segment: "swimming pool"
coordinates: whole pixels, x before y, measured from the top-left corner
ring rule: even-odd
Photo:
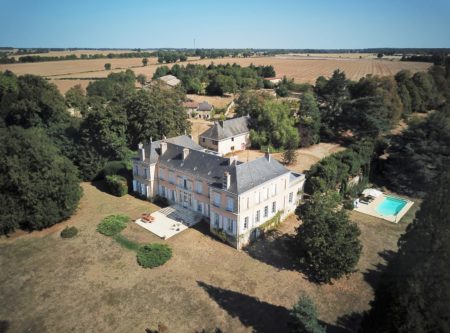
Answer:
[[[396,216],[405,206],[407,203],[407,201],[403,199],[394,197],[386,196],[382,202],[380,203],[376,209],[376,212],[384,216],[388,215],[392,215]]]

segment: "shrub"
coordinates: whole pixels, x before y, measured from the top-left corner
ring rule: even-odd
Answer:
[[[60,234],[61,237],[64,238],[71,238],[75,237],[78,233],[78,229],[77,228],[73,226],[74,227],[67,227],[62,230]]]
[[[116,175],[111,175],[113,176],[106,176],[106,185],[109,192],[110,193],[116,196],[120,197],[128,193],[128,188],[126,179],[124,177]]]
[[[125,215],[112,215],[105,217],[102,221],[97,227],[97,231],[104,235],[108,236],[112,236],[117,234],[121,232],[122,230],[126,228],[129,217]]]
[[[162,244],[148,244],[140,247],[137,253],[137,260],[140,265],[145,268],[152,268],[157,267],[162,265],[169,260],[172,256],[172,249],[168,245]]]
[[[290,319],[288,324],[291,332],[297,332],[320,333],[325,333],[325,328],[319,324],[318,319],[317,311],[315,306],[312,300],[309,297],[302,295],[297,303],[290,312]]]
[[[117,175],[126,176],[130,167],[125,161],[110,161],[105,164],[104,168],[100,171],[96,178],[98,180],[103,179],[107,176]]]
[[[155,195],[152,200],[153,203],[158,206],[163,207],[161,208],[168,207],[170,205],[168,199],[159,195]]]

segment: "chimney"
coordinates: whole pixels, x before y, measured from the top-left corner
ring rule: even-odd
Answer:
[[[185,160],[189,154],[189,149],[185,147],[184,149],[183,147],[183,160]]]
[[[223,189],[228,189],[230,186],[231,180],[231,176],[229,172],[224,172],[224,174],[222,186]]]
[[[269,147],[267,147],[267,151],[265,153],[265,157],[270,163],[271,161],[271,157],[269,149]]]
[[[145,160],[145,148],[143,144],[141,143],[138,144],[139,156],[140,160],[143,161]]]
[[[231,156],[229,159],[229,164],[230,166],[234,164],[236,164],[237,160],[237,156]]]
[[[163,155],[166,152],[167,148],[167,142],[163,141],[160,143],[160,147],[161,153],[159,154]]]

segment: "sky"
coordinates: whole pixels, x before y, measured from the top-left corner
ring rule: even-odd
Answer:
[[[268,0],[185,0],[126,0],[71,0],[0,0],[0,46],[27,47],[44,47],[123,48],[193,48],[195,43],[196,48],[291,48],[336,49],[390,47],[450,47],[450,0]]]

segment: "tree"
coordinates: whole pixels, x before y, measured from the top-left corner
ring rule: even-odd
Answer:
[[[283,163],[287,164],[285,165],[290,165],[295,163],[297,160],[297,156],[298,156],[297,152],[295,148],[288,148],[290,149],[286,149],[283,153]]]
[[[297,229],[296,240],[298,251],[296,254],[300,262],[305,265],[310,275],[318,281],[328,283],[333,279],[339,278],[354,271],[360,257],[362,246],[358,238],[360,231],[356,224],[350,222],[347,212],[343,209],[338,207],[340,204],[340,198],[339,194],[335,192],[331,192],[324,194],[317,192],[301,207],[300,216],[303,222]]]
[[[448,332],[450,327],[450,319],[448,312],[450,305],[450,266],[448,265],[450,256],[450,244],[447,239],[450,232],[450,207],[448,200],[450,193],[450,170],[447,164],[434,183],[416,215],[413,223],[408,226],[406,233],[402,235],[398,243],[399,249],[397,253],[389,263],[375,291],[375,297],[370,311],[362,323],[362,331],[367,332]]]
[[[128,99],[124,107],[126,111],[128,120],[127,132],[128,144],[131,149],[136,149],[139,142],[145,142],[152,138],[159,139],[165,136],[169,137],[183,134],[185,131],[190,132],[190,123],[183,109],[182,103],[185,99],[185,95],[180,89],[166,89],[162,84],[154,84],[147,90],[139,91]]]
[[[384,56],[383,53],[378,53],[377,56],[378,59],[380,59]]]
[[[77,109],[82,113],[80,114],[85,114],[87,110],[87,103],[84,89],[82,88],[80,84],[77,84],[69,89],[65,94],[65,98],[66,104],[68,107]]]
[[[64,157],[52,142],[45,134],[43,128],[33,128],[25,129],[15,126],[0,129],[0,186],[2,190],[0,194],[0,233],[7,234],[18,228],[29,230],[39,230],[53,225],[71,216],[77,207],[82,192],[79,184],[78,173],[71,161]]]
[[[142,61],[143,66],[147,66],[148,62],[148,58],[143,58]]]
[[[320,140],[320,126],[321,128],[320,112],[313,94],[309,93],[304,93],[301,99],[300,107],[299,112],[299,117],[298,128],[300,135],[300,147],[308,147],[319,142]]]
[[[392,138],[389,150],[389,157],[384,166],[383,174],[389,181],[390,185],[395,191],[415,196],[423,197],[428,187],[438,175],[438,171],[444,167],[450,165],[450,158],[448,153],[450,145],[450,105],[445,107],[431,114],[423,121],[416,123],[411,123],[408,129],[405,130],[401,136],[396,136]]]
[[[99,96],[105,98],[106,100],[110,100],[118,102],[122,102],[131,94],[135,91],[135,85],[136,77],[133,71],[129,70],[124,71],[126,72],[114,73],[110,73],[106,79],[94,81],[89,83],[86,90],[88,96]]]
[[[142,85],[140,86],[144,86],[146,83],[147,79],[145,75],[144,74],[140,74],[136,77],[136,81]]]
[[[233,93],[235,92],[237,88],[235,79],[232,77],[219,74],[213,78],[209,84],[206,88],[206,93],[209,95],[215,95],[222,96],[226,93]]]
[[[288,323],[290,333],[325,333],[325,328],[319,324],[317,316],[317,311],[313,302],[310,298],[303,294],[290,312],[290,319]]]
[[[105,70],[109,71],[110,69],[111,71],[111,63],[105,63],[104,66]]]

